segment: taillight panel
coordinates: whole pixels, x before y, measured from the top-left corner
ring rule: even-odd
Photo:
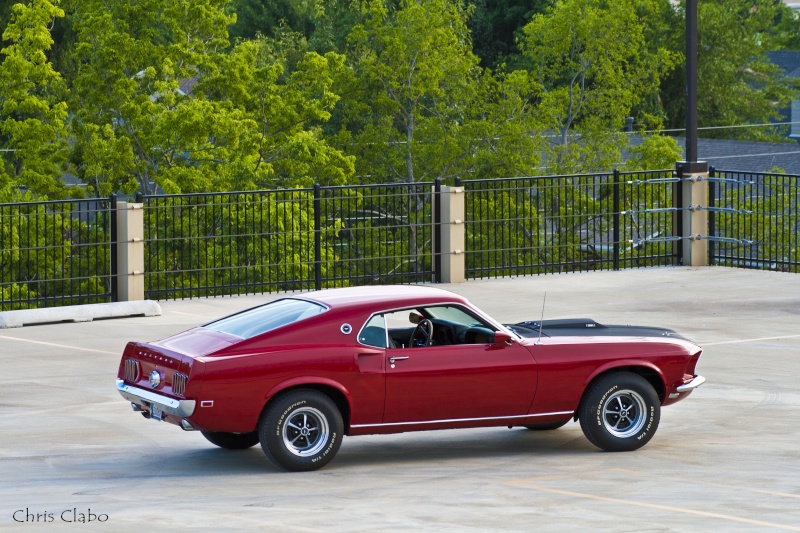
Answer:
[[[183,373],[177,372],[173,374],[172,381],[172,390],[174,394],[179,395],[183,395],[185,391],[187,382],[189,377]]]
[[[141,376],[141,367],[138,360],[133,359],[125,359],[124,378],[126,381],[134,383],[138,382]]]

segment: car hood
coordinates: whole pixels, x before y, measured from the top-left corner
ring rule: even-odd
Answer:
[[[558,319],[560,320],[526,321],[514,324],[505,324],[505,326],[522,337],[527,338],[569,336],[584,336],[653,337],[689,340],[672,330],[664,328],[655,327],[624,325],[606,325],[600,324],[591,319]]]

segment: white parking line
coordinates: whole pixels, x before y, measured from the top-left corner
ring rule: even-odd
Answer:
[[[700,346],[711,346],[731,344],[754,342],[760,341],[775,340],[794,338],[800,337],[800,334],[795,334],[793,335],[786,335],[778,336],[747,339],[727,341],[714,342],[710,343],[701,343]]]
[[[0,339],[4,339],[41,345],[68,349],[82,351],[105,354],[116,355],[120,355],[122,352],[114,352],[81,347],[40,341],[33,340],[0,335]]]
[[[789,531],[800,531],[800,527],[751,519],[736,516],[684,508],[629,500],[612,498],[591,494],[548,488],[536,485],[528,484],[527,480],[508,481],[504,484],[520,488],[529,489],[548,493],[621,504],[626,507],[635,506],[660,510],[694,515],[725,520],[759,526],[772,528]]]

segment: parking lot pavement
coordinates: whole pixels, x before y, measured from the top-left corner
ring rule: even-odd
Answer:
[[[709,380],[688,399],[663,410],[659,430],[648,446],[630,453],[602,453],[586,441],[577,422],[547,433],[501,428],[443,431],[346,438],[334,462],[314,473],[284,473],[271,465],[258,447],[236,453],[210,446],[201,435],[141,418],[115,391],[114,381],[121,352],[127,340],[155,340],[209,319],[277,297],[269,295],[161,302],[163,315],[77,323],[60,323],[0,331],[0,531],[83,531],[82,524],[94,531],[243,531],[319,532],[406,531],[659,531],[800,531],[800,275],[712,267],[708,268],[663,268],[472,281],[444,287],[464,295],[486,312],[506,322],[540,318],[545,297],[544,318],[589,317],[604,323],[656,325],[671,328],[705,346],[697,370]]]

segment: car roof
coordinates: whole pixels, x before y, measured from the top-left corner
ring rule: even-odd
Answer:
[[[341,309],[347,307],[390,308],[399,308],[421,304],[432,304],[440,302],[450,302],[467,303],[466,299],[456,294],[446,290],[422,285],[388,285],[386,286],[363,286],[346,288],[326,289],[302,294],[297,297],[321,303],[332,309]]]

